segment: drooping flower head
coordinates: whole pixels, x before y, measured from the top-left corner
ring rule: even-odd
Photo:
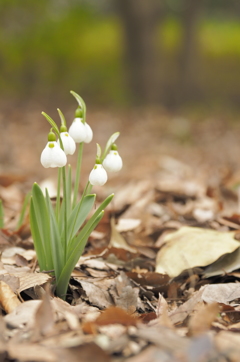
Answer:
[[[116,144],[111,145],[111,149],[103,161],[103,165],[105,169],[109,172],[117,172],[120,170],[121,170],[123,163],[122,164],[122,159],[118,153]]]
[[[75,117],[72,124],[69,129],[69,133],[70,135],[76,143],[80,143],[85,141],[87,134],[86,129],[83,118],[82,117],[82,111],[81,109],[77,109],[75,113]]]
[[[70,135],[76,143],[80,143],[82,142],[86,143],[90,143],[93,137],[93,133],[91,127],[85,122],[83,114],[83,110],[81,108],[77,108],[77,109],[75,113],[75,117],[72,124],[69,129],[69,133]]]
[[[64,152],[60,147],[56,141],[56,136],[51,130],[49,134],[48,135],[48,142],[46,146],[43,151],[42,151],[40,160],[43,167],[47,168],[51,167],[52,168],[65,166],[67,162],[67,158],[65,153]]]
[[[60,128],[60,135],[62,142],[65,154],[68,155],[68,154],[73,155],[76,149],[76,145],[74,140],[73,139],[67,131],[67,127],[63,125]],[[60,147],[60,142],[58,139],[58,143]]]
[[[85,123],[86,133],[87,135],[85,140],[83,141],[86,143],[90,143],[92,140],[93,136],[93,132],[90,126],[88,125],[90,124]]]
[[[97,156],[96,162],[89,176],[89,182],[93,185],[103,186],[107,181],[108,177],[107,178],[107,173],[103,166],[102,165],[99,158]]]

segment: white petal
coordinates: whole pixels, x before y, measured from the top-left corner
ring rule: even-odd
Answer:
[[[76,149],[76,145],[73,139],[69,134],[68,132],[63,132],[59,134],[62,140],[65,154],[67,155],[70,154],[70,155],[74,154],[74,153]],[[60,143],[58,139],[58,144],[60,147]]]
[[[89,180],[92,185],[96,185],[100,186],[104,185],[107,181],[107,173],[106,171],[101,164],[96,164],[90,173],[89,178]]]
[[[52,167],[52,168],[57,167],[61,167],[65,166],[67,162],[67,158],[64,152],[59,146],[56,141],[52,141],[54,142],[48,142],[41,155],[41,159],[40,159],[43,166],[43,167],[47,168]]]
[[[103,165],[106,170],[110,172],[117,172],[120,170],[121,170],[123,164],[122,162],[122,158],[121,158],[116,150],[111,150],[106,157],[103,162]]]
[[[87,131],[85,126],[86,125],[82,123],[81,118],[75,118],[72,124],[69,129],[69,133],[70,135],[76,143],[84,142],[87,136]]]
[[[85,122],[86,134],[87,134],[86,138],[84,142],[86,143],[90,143],[92,140],[93,136],[93,132],[90,126],[86,123]]]

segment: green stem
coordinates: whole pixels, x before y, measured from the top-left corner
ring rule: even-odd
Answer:
[[[68,206],[67,193],[66,175],[66,170],[65,165],[63,168],[62,166],[62,171],[63,189],[64,209],[64,244],[63,242],[64,248],[64,264],[66,263],[67,251],[67,214]]]
[[[61,168],[58,168],[58,180],[57,191],[56,208],[56,219],[58,222],[59,217],[60,207],[61,194],[60,196],[61,190]]]
[[[77,162],[76,175],[74,189],[73,200],[73,204],[72,208],[76,207],[78,192],[80,180],[81,166],[82,161],[83,147],[83,142],[82,142],[80,143],[79,144],[78,155]]]

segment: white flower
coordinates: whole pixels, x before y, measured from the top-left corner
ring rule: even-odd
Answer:
[[[101,164],[95,164],[95,165],[91,172],[90,171],[89,180],[92,185],[96,185],[100,186],[104,185],[107,181],[107,173],[106,171]]]
[[[92,140],[93,136],[93,132],[90,126],[86,123],[85,122],[85,126],[87,134],[86,139],[83,141],[86,143],[90,143]]]
[[[62,140],[63,145],[65,154],[68,155],[68,154],[73,155],[76,149],[76,145],[73,139],[69,134],[68,132],[62,132],[61,131],[60,136]],[[60,147],[60,143],[58,139],[58,144]]]
[[[118,151],[114,150],[110,150],[110,151],[106,157],[103,162],[103,165],[106,170],[110,172],[117,172],[120,170],[121,170],[123,163],[122,164],[122,159],[118,153]]]
[[[87,131],[86,127],[84,123],[82,123],[82,118],[77,117],[77,118],[74,119],[72,124],[69,129],[69,133],[70,135],[76,143],[79,143],[84,142],[87,136]]]
[[[57,167],[61,167],[65,166],[67,162],[67,158],[66,155],[62,149],[61,149],[56,141],[49,141],[46,146],[42,152],[40,161],[41,161],[42,166],[46,168],[53,167],[51,168]]]

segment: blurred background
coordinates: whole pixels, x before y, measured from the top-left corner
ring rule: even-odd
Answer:
[[[40,111],[50,114],[54,120],[58,119],[56,108],[60,108],[71,121],[77,104],[68,91],[73,90],[83,96],[88,108],[88,121],[94,129],[96,137],[94,142],[105,142],[107,136],[118,129],[123,133],[119,140],[121,152],[125,153],[126,172],[132,177],[141,177],[143,167],[158,168],[160,155],[166,154],[197,166],[211,161],[216,166],[224,162],[236,169],[238,164],[240,129],[239,115],[240,93],[240,0],[110,0],[43,0],[39,1],[25,0],[0,0],[0,125],[2,140],[0,146],[0,172],[8,171],[9,165],[33,172],[39,169],[39,154],[44,147],[49,126]],[[88,150],[90,170],[94,159],[95,147]],[[141,161],[136,164],[136,153]],[[12,146],[8,147],[10,138]]]
[[[209,1],[189,0],[97,0],[43,0],[39,1],[23,0],[0,0],[0,101],[50,103],[58,107],[60,102],[69,102],[69,90],[73,89],[84,96],[87,103],[96,106],[128,107],[134,105],[162,105],[169,108],[181,107],[185,105],[194,105],[238,107],[240,98],[239,86],[240,82],[240,2],[236,0],[213,0]]]

